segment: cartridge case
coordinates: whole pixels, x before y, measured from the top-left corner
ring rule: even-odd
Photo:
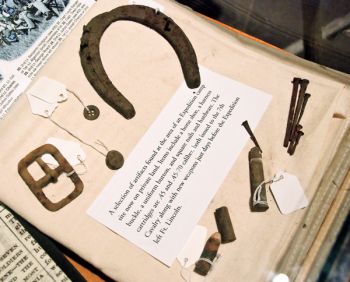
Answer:
[[[218,230],[221,235],[221,242],[224,243],[228,243],[233,241],[237,239],[236,238],[233,228],[228,209],[226,206],[224,206],[217,209],[216,210],[214,214]]]
[[[206,276],[210,270],[212,266],[212,263],[216,257],[219,247],[221,243],[221,236],[219,232],[215,232],[215,233],[211,235],[209,239],[207,241],[204,248],[199,260],[196,263],[194,271],[195,272],[203,276]]]
[[[258,212],[266,211],[269,208],[267,203],[266,188],[264,183],[264,173],[263,168],[262,155],[258,147],[253,147],[250,151],[248,156],[249,160],[250,185],[251,189],[251,194],[250,205],[251,211]]]

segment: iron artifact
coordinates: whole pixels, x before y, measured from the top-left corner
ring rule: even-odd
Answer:
[[[264,175],[262,159],[262,155],[258,147],[253,147],[250,151],[248,156],[249,160],[250,182],[251,189],[251,193],[250,206],[252,211],[259,212],[266,211],[269,207],[267,202],[266,189],[264,181]]]
[[[300,88],[299,92],[298,99],[295,111],[293,118],[292,129],[292,133],[290,136],[289,142],[290,141],[294,141],[293,138],[294,134],[296,131],[296,127],[298,124],[300,113],[303,105],[304,97],[307,87],[309,83],[309,80],[305,79],[302,79],[300,82]]]
[[[217,255],[218,250],[221,243],[221,236],[219,232],[215,232],[207,241],[204,248],[199,260],[196,262],[194,272],[195,272],[203,276],[206,276],[212,267],[213,262]]]
[[[21,160],[18,165],[18,172],[31,191],[43,206],[50,211],[56,211],[62,208],[71,202],[81,194],[84,186],[82,181],[72,167],[56,147],[50,144],[46,144],[34,150]],[[75,188],[71,193],[61,200],[55,203],[51,202],[46,196],[42,189],[48,185],[48,184],[57,182],[59,176],[64,173],[73,181]],[[28,167],[36,161],[45,173],[43,177],[36,181],[29,172]],[[48,154],[52,155],[59,165],[59,166],[52,170],[41,158],[44,154]]]
[[[303,104],[302,105],[298,119],[297,124],[299,124],[304,113],[306,106],[307,102],[311,96],[311,94],[307,93],[305,93],[304,96]]]
[[[214,213],[217,226],[218,230],[221,235],[222,240],[222,243],[228,243],[233,241],[237,239],[236,238],[233,228],[231,220],[228,209],[225,205],[215,210],[215,213]]]
[[[242,125],[245,128],[251,139],[255,145],[260,151],[262,154],[262,150],[260,146],[257,141],[257,140],[252,131],[247,120],[243,122]]]
[[[303,132],[299,130],[296,134],[295,141],[290,145],[288,149],[288,153],[291,155],[293,155],[297,146],[299,143],[300,139],[304,134]]]
[[[292,93],[290,106],[287,123],[287,127],[284,142],[284,147],[288,147],[289,139],[292,131],[293,123],[293,118],[296,104],[298,91],[300,80],[301,82],[301,78],[294,78],[292,82],[293,84],[293,89]]]
[[[124,159],[121,153],[115,150],[110,150],[112,151],[108,151],[106,158],[106,165],[112,170],[116,170],[122,167],[124,163]]]
[[[302,126],[300,123],[306,107],[308,101],[311,96],[309,93],[305,93],[308,85],[310,81],[306,79],[294,78],[292,82],[293,84],[293,88],[291,102],[288,116],[287,125],[283,146],[288,148],[287,152],[291,155],[293,155],[300,140],[300,139],[305,133],[301,132]],[[296,96],[298,97],[296,102]],[[298,89],[299,92],[297,96]]]
[[[170,18],[164,14],[149,7],[140,5],[125,5],[99,15],[94,18],[84,27],[80,48],[80,54],[81,62],[85,75],[90,83],[103,100],[123,116],[127,119],[134,117],[135,113],[134,107],[127,99],[113,84],[109,78],[103,66],[101,59],[99,46],[101,38],[105,30],[113,23],[117,21],[131,21],[139,23],[152,29],[158,33],[169,42],[174,49],[179,59],[187,86],[190,88],[197,88],[200,84],[200,76],[198,64],[195,52],[189,40],[179,26]]]

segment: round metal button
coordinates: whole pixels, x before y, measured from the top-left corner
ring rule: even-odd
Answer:
[[[116,170],[122,167],[124,163],[124,159],[121,153],[117,151],[113,150],[112,150],[108,152],[106,158],[106,164],[108,168],[112,170]]]
[[[84,110],[83,114],[86,119],[89,120],[95,120],[99,117],[100,113],[100,112],[97,106],[93,105],[88,105]]]

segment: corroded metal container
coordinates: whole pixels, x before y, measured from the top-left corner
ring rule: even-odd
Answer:
[[[259,212],[266,211],[269,207],[267,202],[266,189],[264,181],[264,173],[263,168],[262,155],[258,147],[253,147],[250,151],[248,156],[249,160],[250,183],[251,191],[251,195],[250,204],[251,210],[255,212]]]

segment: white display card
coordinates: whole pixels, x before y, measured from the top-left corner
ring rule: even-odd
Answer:
[[[123,167],[117,171],[108,184],[88,210],[89,215],[167,265],[171,265],[189,237],[192,231],[233,165],[249,138],[247,131],[240,125],[247,119],[253,131],[257,125],[271,100],[270,96],[258,90],[201,67],[201,86],[196,89],[190,89],[183,83],[128,157]]]

